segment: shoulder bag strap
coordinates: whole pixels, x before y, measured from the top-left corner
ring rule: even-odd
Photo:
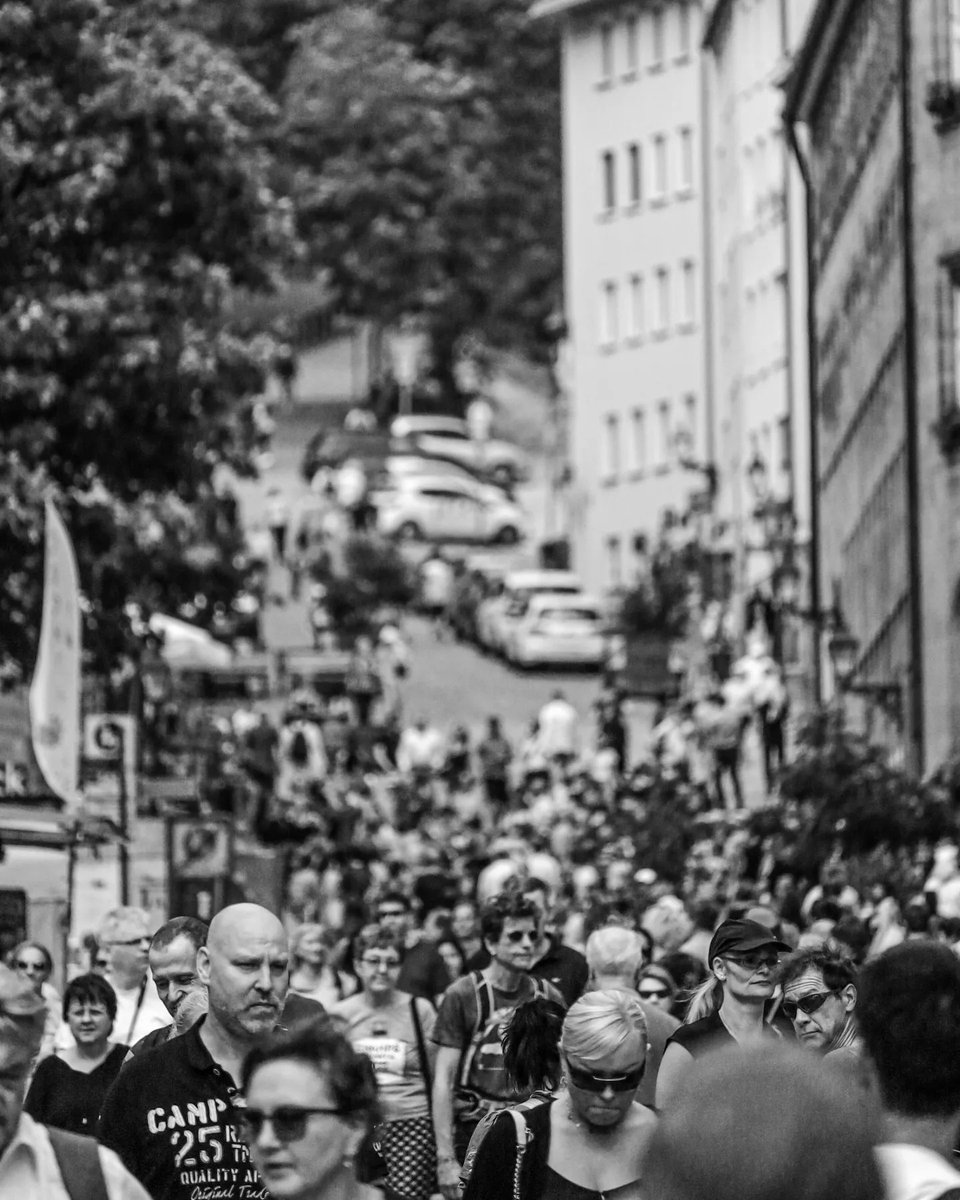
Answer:
[[[515,1107],[507,1110],[510,1114],[515,1125],[516,1141],[516,1156],[514,1166],[512,1200],[522,1200],[522,1172],[524,1159],[530,1138],[529,1128],[523,1115]]]
[[[428,1055],[420,1016],[417,1005],[417,996],[411,996],[410,1001],[411,1016],[415,1032],[421,1069],[426,1085],[426,1092],[428,1109],[432,1112],[432,1080]]]
[[[148,977],[145,973],[139,992],[136,1005],[125,1040],[125,1044],[132,1045],[132,1037],[140,1011],[143,1005]]]
[[[109,1200],[107,1189],[99,1156],[98,1144],[94,1139],[81,1136],[48,1126],[46,1130],[66,1192],[70,1200]]]

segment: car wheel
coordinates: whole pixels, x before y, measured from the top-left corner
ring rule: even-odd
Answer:
[[[515,526],[506,526],[498,531],[494,540],[497,544],[508,546],[515,545],[521,540],[520,532]]]
[[[399,526],[396,533],[397,538],[404,541],[419,541],[423,540],[423,532],[419,525],[413,521],[406,521]]]

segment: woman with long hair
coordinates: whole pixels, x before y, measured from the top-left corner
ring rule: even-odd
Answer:
[[[714,932],[708,952],[711,975],[692,995],[683,1025],[673,1033],[666,1047],[659,1069],[656,1097],[658,1109],[665,1111],[673,1104],[693,1063],[707,1053],[729,1046],[747,1046],[764,1037],[780,1037],[779,1031],[765,1020],[766,1005],[776,988],[776,971],[781,953],[790,952],[790,947],[765,926],[751,920],[726,920]]]
[[[589,991],[570,1008],[563,1022],[558,1052],[563,1083],[555,1096],[545,1096],[540,1104],[527,1102],[517,1110],[526,1126],[528,1141],[521,1155],[514,1120],[508,1111],[497,1114],[464,1171],[470,1171],[464,1187],[464,1200],[592,1200],[638,1200],[642,1193],[647,1147],[657,1121],[654,1112],[635,1101],[646,1061],[647,1033],[642,1006],[637,995],[621,990]]]
[[[60,1023],[62,1002],[59,993],[50,980],[53,973],[53,959],[48,949],[39,942],[25,941],[18,944],[10,955],[9,964],[20,975],[28,980],[43,1000],[47,1009],[47,1015],[42,1042],[37,1061],[41,1060],[53,1052]]]

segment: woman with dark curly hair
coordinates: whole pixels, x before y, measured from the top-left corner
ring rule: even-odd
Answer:
[[[91,1135],[96,1132],[101,1105],[126,1056],[127,1047],[109,1040],[117,1010],[116,995],[111,985],[101,976],[92,973],[76,977],[68,984],[63,997],[63,1016],[72,1033],[75,1045],[47,1057],[39,1063],[24,1104],[25,1111],[38,1122],[76,1133]]]

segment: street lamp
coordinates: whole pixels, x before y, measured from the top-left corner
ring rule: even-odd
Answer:
[[[707,486],[707,500],[711,509],[718,489],[718,470],[714,463],[702,463],[696,460],[693,455],[693,438],[691,430],[685,426],[680,426],[673,432],[673,445],[678,465],[684,470],[696,472],[704,476]]]
[[[875,682],[853,682],[857,670],[861,642],[846,626],[842,613],[837,612],[837,625],[828,642],[828,650],[839,691],[843,694],[862,695],[879,706],[893,722],[899,730],[903,730],[903,689],[901,683]]]

